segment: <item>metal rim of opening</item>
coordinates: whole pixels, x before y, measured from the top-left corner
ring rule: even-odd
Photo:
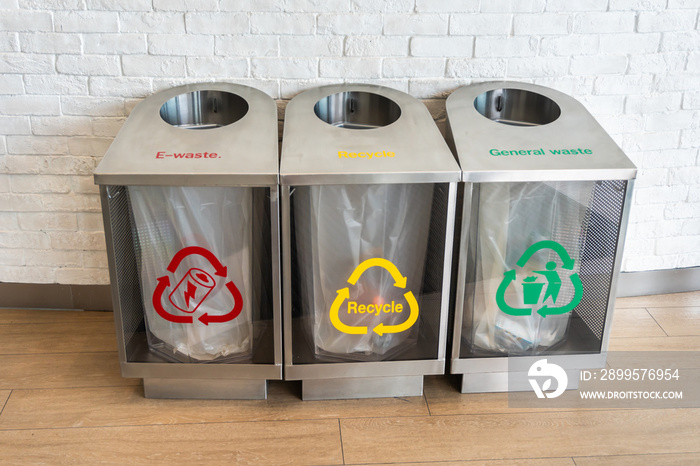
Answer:
[[[330,125],[341,128],[359,130],[373,129],[387,126],[398,120],[401,114],[401,110],[398,104],[385,96],[365,91],[344,91],[324,97],[315,104],[314,112],[318,118]]]
[[[236,94],[224,91],[214,90],[200,90],[181,94],[170,99],[163,104],[160,109],[160,116],[166,123],[179,128],[200,130],[217,128],[230,125],[244,117],[250,108],[247,102],[243,97]]]
[[[511,88],[489,90],[479,95],[474,101],[474,106],[481,115],[495,122],[512,126],[523,126],[527,127],[544,125],[554,122],[561,114],[561,109],[555,101],[543,95],[527,90]]]

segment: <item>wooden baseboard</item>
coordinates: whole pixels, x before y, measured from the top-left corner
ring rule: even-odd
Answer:
[[[696,291],[700,290],[700,267],[689,267],[687,268],[634,272],[625,272],[620,274],[617,286],[617,296],[622,297],[639,296]]]
[[[109,285],[80,285],[46,284],[4,283],[0,282],[0,308],[64,309],[93,310],[109,311],[113,310],[110,287]]]

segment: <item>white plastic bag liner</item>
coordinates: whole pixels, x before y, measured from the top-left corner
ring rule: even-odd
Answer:
[[[252,188],[234,187],[189,187],[131,186],[128,188],[140,260],[139,269],[147,329],[149,333],[149,345],[154,346],[151,335],[163,342],[176,360],[183,360],[182,356],[197,361],[209,361],[247,356],[252,350],[252,293],[251,286]],[[168,297],[184,276],[193,269],[207,272],[216,284],[194,313],[186,314],[173,306]],[[217,276],[211,263],[202,256],[195,254],[187,256],[172,274],[166,269],[177,252],[188,246],[198,246],[210,250],[227,269],[227,277]],[[173,323],[161,317],[153,307],[153,295],[158,283],[157,278],[168,275],[170,284],[161,299],[164,308],[173,315],[192,315],[193,323]],[[231,311],[235,303],[231,293],[224,285],[231,280],[239,290],[243,298],[243,308],[239,316],[228,322],[203,324],[198,318],[205,313],[212,315],[224,315]]]
[[[535,271],[543,271],[548,261],[555,261],[562,282],[557,304],[571,302],[575,291],[569,275],[580,271],[580,254],[586,226],[586,208],[589,204],[595,181],[578,182],[484,183],[479,185],[477,257],[473,322],[464,321],[464,335],[472,335],[472,342],[477,348],[509,354],[535,353],[551,347],[565,340],[571,313],[543,317],[536,312],[542,304],[553,305],[550,299],[535,307],[530,316],[512,316],[500,310],[496,301],[497,291],[506,271],[515,269],[517,276],[505,292],[505,300],[511,307],[522,308],[534,307],[524,303],[522,283],[524,278],[536,276]],[[543,240],[554,240],[563,246],[575,262],[573,271],[563,270],[561,258],[550,249],[541,250],[533,255],[521,270],[515,263],[531,245]]]
[[[411,290],[420,305],[420,296],[430,224],[433,184],[391,184],[387,185],[350,185],[316,186],[295,190],[294,204],[303,310],[308,310],[305,329],[314,346],[317,356],[327,356],[344,359],[384,359],[410,348],[416,342],[421,318],[408,330],[398,333],[387,333],[381,336],[372,330],[381,322],[385,325],[397,325],[407,321],[410,311],[403,294]],[[349,300],[363,304],[402,302],[405,309],[400,313],[375,315],[359,314],[348,315],[346,301],[340,309],[340,320],[352,326],[368,326],[367,334],[344,334],[333,326],[329,317],[329,311],[340,288],[349,288]],[[383,258],[393,263],[407,280],[406,288],[398,288],[389,272],[381,267],[373,267],[364,272],[355,286],[346,282],[359,264],[370,258]]]

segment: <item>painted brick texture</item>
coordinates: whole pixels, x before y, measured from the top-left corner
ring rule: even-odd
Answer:
[[[0,17],[0,282],[91,284],[109,283],[98,193],[90,175],[131,110],[144,97],[159,90],[188,82],[229,81],[257,87],[278,100],[281,120],[288,99],[307,88],[331,83],[367,82],[394,87],[424,100],[443,132],[445,123],[444,98],[461,85],[487,80],[513,79],[556,88],[581,100],[639,168],[623,266],[628,271],[700,266],[700,56],[699,3],[691,1],[668,0],[448,0],[393,0],[385,2],[362,0],[78,0],[45,2],[13,1],[1,3]]]

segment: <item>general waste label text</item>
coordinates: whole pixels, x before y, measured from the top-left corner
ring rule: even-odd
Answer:
[[[490,149],[489,152],[492,156],[516,156],[539,155],[592,155],[593,151],[590,149],[575,148],[561,149],[548,149],[539,148],[535,149],[506,150],[494,149]]]

